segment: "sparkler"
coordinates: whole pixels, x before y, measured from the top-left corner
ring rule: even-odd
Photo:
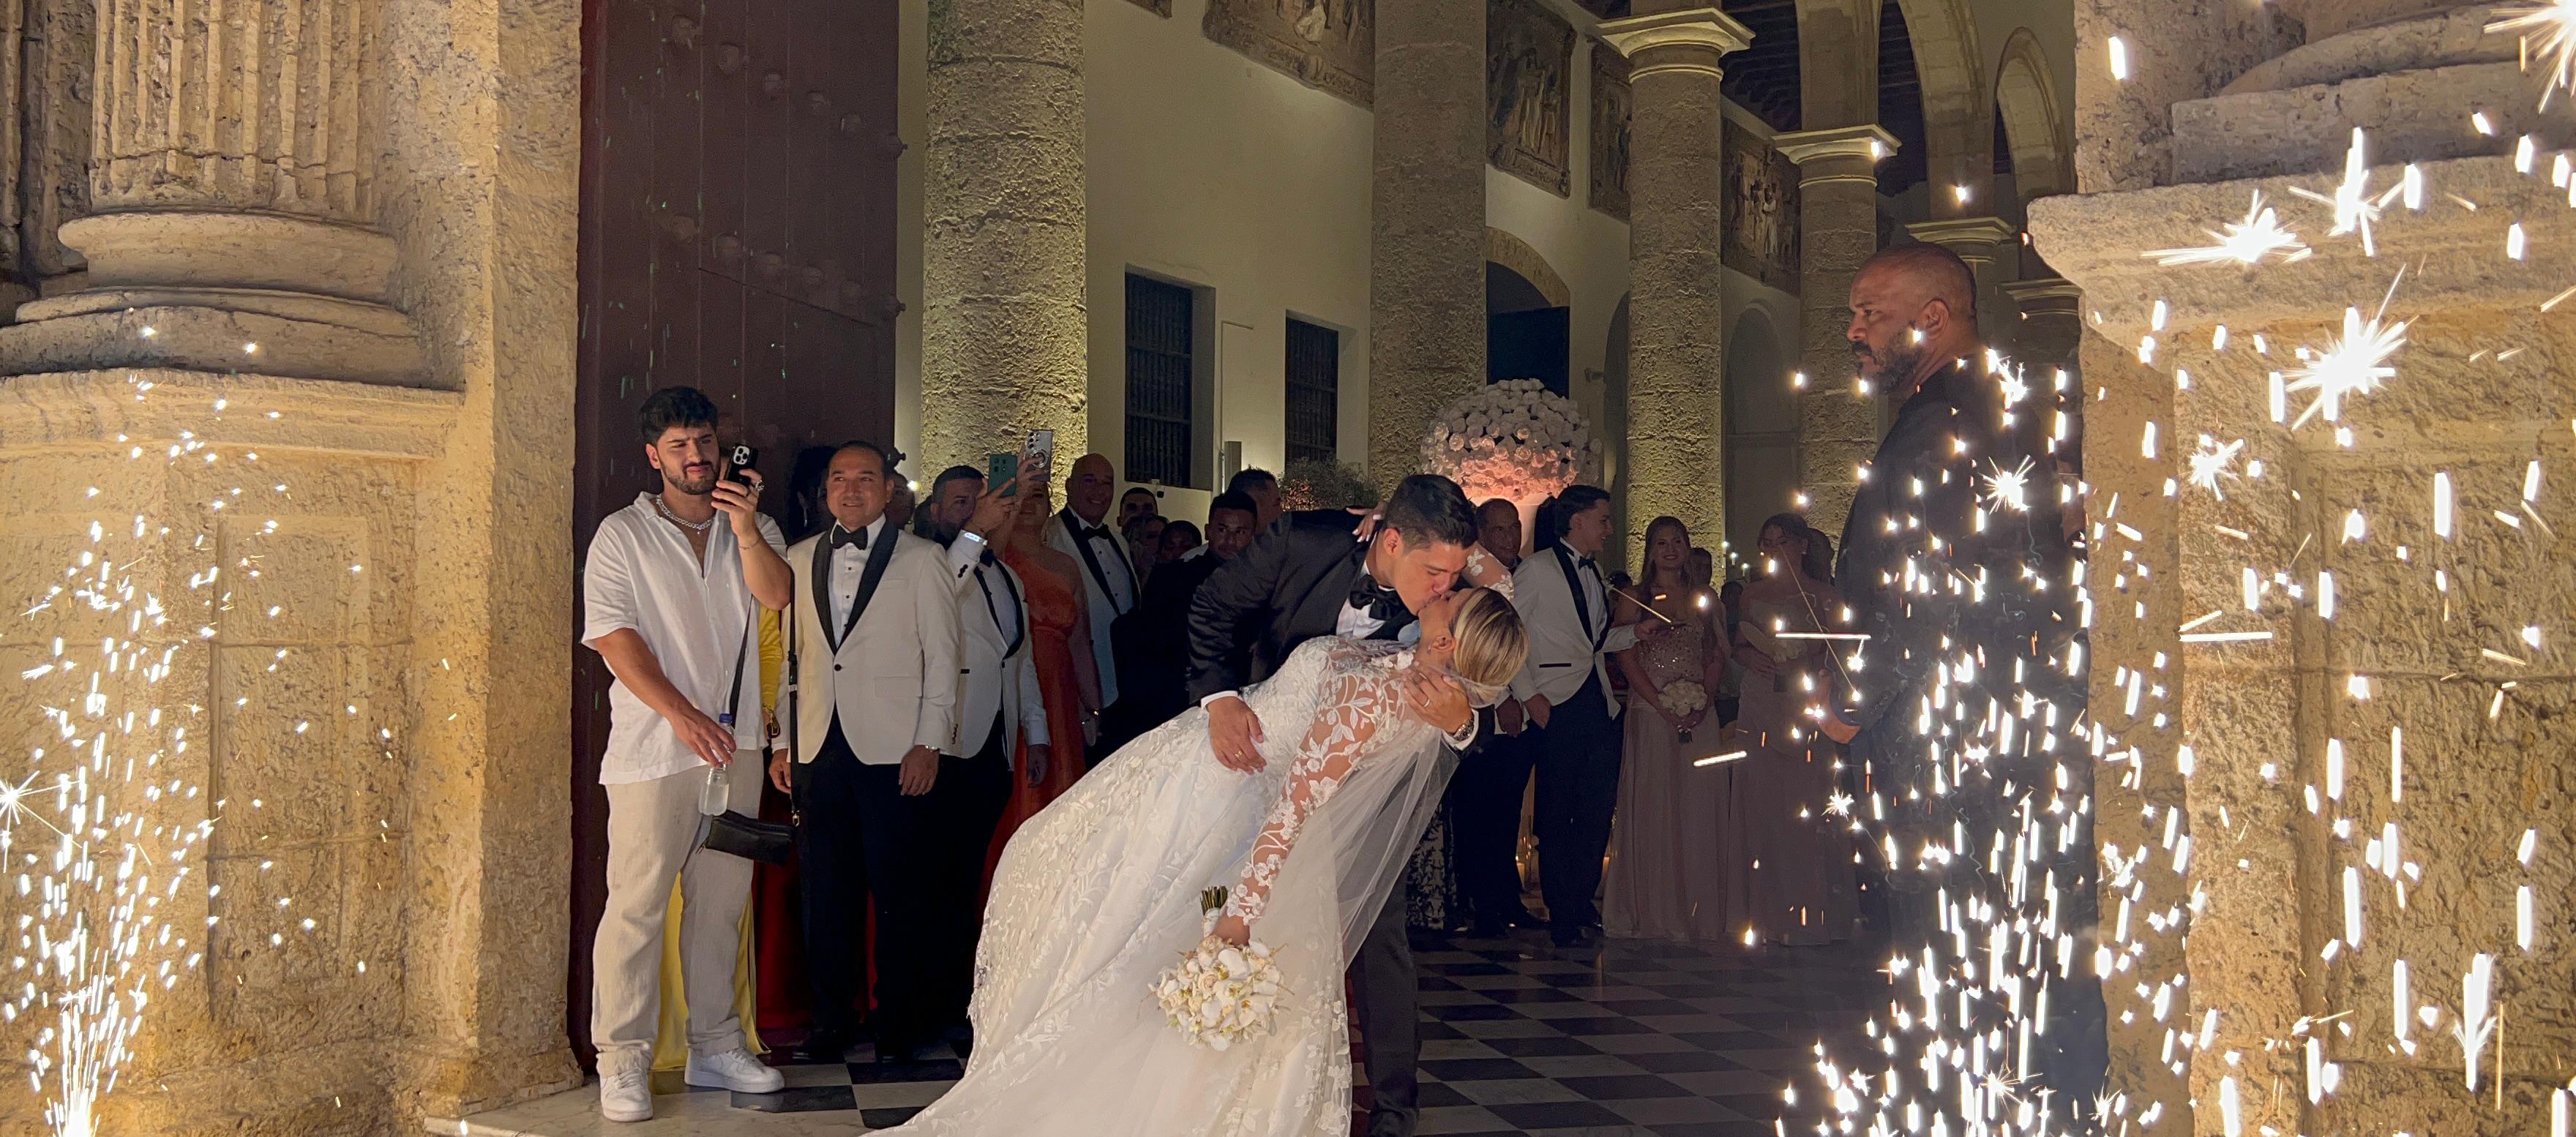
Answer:
[[[2516,34],[2522,38],[2526,58],[2535,53],[2545,59],[2549,74],[2538,106],[2545,111],[2557,90],[2576,89],[2576,0],[2547,0],[2547,2],[2501,7],[2485,28],[2486,32]]]
[[[2374,392],[2381,383],[2397,374],[2387,361],[2407,343],[2408,322],[2384,323],[2384,301],[2381,312],[2365,320],[2356,308],[2346,308],[2342,333],[2322,350],[2312,353],[2307,363],[2288,372],[2284,392],[2316,392],[2315,397],[2292,424],[2294,428],[2320,416],[2327,422],[2337,422],[2345,399]]]
[[[2364,130],[2356,127],[2352,132],[2345,163],[2344,176],[2331,195],[2317,193],[2302,187],[2291,187],[2291,193],[2330,206],[2334,209],[2334,223],[2328,236],[2339,236],[2359,232],[2366,256],[2376,256],[2374,225],[2383,209],[2405,191],[2403,181],[2375,195],[2368,192],[2367,185],[2369,171]]]
[[[2239,476],[2232,467],[2247,443],[2241,439],[2219,445],[2210,435],[2199,436],[2197,451],[2189,457],[2189,483],[2208,491],[2221,500],[2225,499],[2221,481],[2235,481]]]
[[[2281,224],[2276,210],[2266,205],[2260,190],[2254,191],[2246,216],[2241,221],[2221,223],[2219,230],[2204,230],[2214,243],[2204,246],[2151,250],[2140,254],[2167,267],[2215,264],[2261,265],[2269,257],[2286,264],[2310,257],[2314,251],[2294,232]]]

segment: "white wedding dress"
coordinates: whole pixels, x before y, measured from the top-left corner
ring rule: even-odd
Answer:
[[[998,866],[986,912],[970,1012],[978,1043],[961,1081],[895,1133],[924,1137],[1346,1137],[1351,1127],[1351,1057],[1344,1000],[1345,965],[1396,881],[1452,759],[1438,732],[1405,710],[1397,683],[1413,652],[1396,644],[1322,637],[1297,647],[1276,675],[1244,692],[1263,727],[1265,770],[1252,776],[1225,768],[1211,754],[1204,711],[1192,710],[1127,745],[1016,832]],[[1165,1021],[1150,987],[1204,935],[1200,891],[1215,885],[1234,890],[1228,907],[1250,919],[1254,938],[1275,948],[1288,992],[1270,1033],[1220,1052],[1193,1045]]]

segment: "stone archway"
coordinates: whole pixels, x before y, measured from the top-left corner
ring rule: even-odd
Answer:
[[[1512,234],[1489,226],[1486,230],[1486,261],[1511,270],[1534,286],[1551,307],[1571,307],[1571,291],[1562,278],[1536,249]]]
[[[2008,142],[2019,194],[2024,200],[2074,191],[2072,148],[2063,98],[2052,81],[2050,69],[2034,34],[2027,27],[2016,29],[2007,40],[1994,83],[1995,109]]]
[[[1935,189],[1930,198],[1935,218],[1975,215],[1990,212],[1992,204],[1977,200],[1975,193],[1990,183],[1993,158],[1991,118],[1992,102],[1985,90],[1983,58],[1967,0],[1897,0],[1907,27],[1920,83],[1925,125],[1927,173]],[[1946,188],[1955,185],[1970,187],[1971,198],[1963,203]]]

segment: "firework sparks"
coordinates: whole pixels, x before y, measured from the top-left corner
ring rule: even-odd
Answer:
[[[2217,264],[2258,265],[2273,257],[2284,263],[2305,259],[2315,252],[2296,233],[2281,224],[2276,210],[2266,204],[2260,190],[2254,192],[2247,214],[2242,221],[2223,222],[2218,230],[2204,230],[2213,241],[2212,245],[2153,250],[2140,254],[2166,267]]]
[[[2385,322],[2384,312],[2364,319],[2357,308],[2346,308],[2342,333],[2323,349],[2312,353],[2305,364],[2286,373],[2285,393],[2315,392],[2315,397],[2291,425],[2300,426],[2317,417],[2335,423],[2347,398],[2371,393],[2397,373],[2388,360],[2406,344],[2407,321]]]
[[[2355,127],[2346,155],[2344,176],[2330,196],[2299,187],[2291,187],[2291,193],[2330,206],[2334,209],[2334,223],[2328,235],[2338,236],[2359,232],[2366,256],[2376,256],[2374,225],[2387,205],[2399,198],[2406,188],[2402,180],[2376,195],[2369,193],[2367,187],[2369,173],[2364,130]]]
[[[2239,476],[2234,469],[2236,460],[2247,444],[2241,439],[2221,444],[2209,435],[2201,435],[2198,440],[2198,449],[2189,458],[2189,483],[2207,491],[2224,501],[2222,482],[2238,480]]]
[[[2563,89],[2576,90],[2576,0],[2549,0],[2539,3],[2500,7],[2485,29],[2489,33],[2513,34],[2521,37],[2526,58],[2536,55],[2547,63],[2548,77],[2538,106],[2545,110],[2554,94]]]

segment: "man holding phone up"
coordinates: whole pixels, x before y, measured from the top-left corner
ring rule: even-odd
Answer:
[[[721,468],[715,406],[695,388],[673,387],[654,392],[638,413],[645,453],[661,484],[604,520],[589,546],[583,580],[586,644],[599,652],[612,670],[611,729],[599,776],[609,798],[607,902],[594,947],[593,1041],[598,1050],[602,1115],[612,1121],[643,1121],[653,1114],[648,1079],[657,1026],[664,925],[675,878],[685,894],[681,949],[689,1023],[686,1083],[757,1094],[780,1090],[783,1077],[748,1054],[733,999],[739,922],[753,876],[751,861],[701,848],[702,797],[745,813],[757,809],[763,741],[756,625],[759,609],[784,609],[793,587],[780,530],[757,510],[759,475]]]

